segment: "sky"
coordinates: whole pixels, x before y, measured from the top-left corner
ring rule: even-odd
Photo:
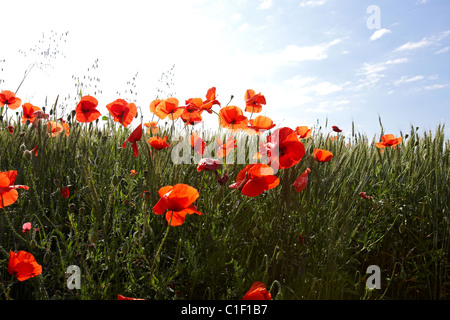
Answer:
[[[82,92],[97,97],[102,114],[107,115],[105,105],[117,99],[133,100],[143,113],[145,123],[151,119],[149,104],[159,95],[173,95],[184,105],[185,100],[196,97],[204,98],[209,87],[216,87],[217,98],[223,107],[233,98],[230,104],[245,107],[244,95],[248,88],[263,93],[267,102],[261,114],[271,117],[278,127],[315,126],[318,122],[326,133],[335,124],[349,134],[354,123],[355,130],[369,136],[380,135],[379,117],[381,117],[385,133],[409,133],[411,126],[434,132],[438,125],[448,123],[450,119],[450,0],[248,0],[84,1],[19,1],[2,1],[0,68],[0,90],[16,90],[30,66],[34,65],[17,93],[22,100],[38,106],[52,105],[59,94],[59,104],[72,111],[77,103],[77,81],[83,85]],[[203,119],[216,126],[216,116],[207,114]]]

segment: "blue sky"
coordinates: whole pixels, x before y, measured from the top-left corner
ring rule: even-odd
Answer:
[[[337,125],[349,133],[353,120],[357,130],[372,136],[380,132],[378,116],[382,117],[385,133],[409,132],[411,125],[434,131],[438,124],[450,121],[450,23],[448,18],[450,0],[387,0],[383,1],[347,0],[271,0],[119,1],[44,1],[9,1],[2,4],[3,13],[0,34],[3,40],[0,68],[1,89],[15,91],[30,63],[43,60],[51,66],[33,69],[18,93],[23,100],[42,107],[47,96],[49,105],[60,94],[60,101],[66,101],[70,108],[75,108],[76,102],[63,97],[76,94],[74,77],[90,76],[98,78],[102,94],[94,94],[92,86],[86,93],[98,97],[100,109],[117,98],[134,99],[149,121],[148,105],[157,95],[158,78],[175,64],[173,91],[180,102],[193,97],[204,97],[208,88],[216,86],[219,100],[224,106],[234,94],[232,104],[244,107],[244,93],[249,88],[265,95],[267,102],[262,113],[272,118],[278,126],[313,126],[318,120],[323,126],[328,117],[328,126]],[[29,50],[36,45],[53,50],[57,44],[56,54],[44,57]],[[372,29],[368,24],[374,13],[367,9],[374,4],[379,10],[379,25]],[[125,92],[128,83],[137,72],[133,96]],[[206,115],[205,120],[215,123],[214,116]],[[93,70],[91,66],[97,58],[99,67]]]

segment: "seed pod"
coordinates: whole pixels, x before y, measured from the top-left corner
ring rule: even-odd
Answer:
[[[256,238],[259,237],[259,230],[255,225],[255,229],[254,227],[252,234],[253,232],[253,236]]]
[[[30,151],[29,150],[25,150],[23,154],[24,158],[28,161],[31,159],[32,155]]]
[[[37,247],[37,243],[35,239],[32,239],[30,242],[30,247],[33,249]]]
[[[49,250],[47,250],[44,256],[43,260],[44,264],[48,264],[49,263],[51,258],[51,254]]]
[[[281,251],[279,251],[276,256],[276,260],[279,261],[281,261],[283,258],[283,252]]]
[[[91,244],[93,244],[97,243],[98,239],[98,230],[97,230],[94,228],[92,228],[89,233],[89,240]]]

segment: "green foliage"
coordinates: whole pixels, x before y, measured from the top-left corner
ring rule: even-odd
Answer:
[[[349,140],[340,135],[335,141],[316,127],[312,138],[304,139],[306,154],[298,165],[276,173],[281,181],[279,186],[254,198],[247,197],[228,187],[245,164],[228,164],[219,169],[219,174],[226,173],[231,177],[225,186],[218,185],[215,173],[207,171],[197,172],[195,164],[171,164],[171,148],[150,152],[147,134],[138,142],[139,156],[134,158],[130,145],[123,149],[122,144],[131,132],[106,118],[90,124],[69,121],[70,134],[50,138],[43,128],[20,124],[17,118],[13,134],[7,131],[8,121],[0,123],[0,171],[18,170],[17,183],[29,186],[29,191],[19,190],[19,200],[12,205],[0,210],[0,299],[117,299],[117,294],[148,299],[240,299],[255,281],[261,281],[270,289],[273,298],[296,299],[448,299],[450,292],[450,267],[448,254],[450,250],[449,179],[450,150],[441,125],[434,134],[426,131],[421,137],[414,127],[397,148],[387,148],[382,152],[364,135],[353,133]],[[167,228],[164,217],[155,215],[151,210],[159,199],[158,188],[184,182],[197,189],[201,195],[195,204],[202,215],[188,215],[183,226]],[[25,250],[31,252],[44,269],[40,276],[21,282],[7,273],[9,250]],[[367,267],[374,264],[381,268],[382,289],[370,291],[366,290]],[[81,268],[81,289],[67,290],[65,271],[72,264]],[[291,184],[307,168],[311,169],[308,186],[303,192],[297,194]],[[317,163],[311,155],[315,147],[333,151],[334,158],[328,163]],[[175,135],[173,127],[163,128],[157,135],[168,135],[169,144]],[[26,160],[22,149],[30,150],[38,146],[38,155]],[[30,221],[33,227],[29,234],[22,234],[22,224]],[[68,185],[70,192],[68,200],[62,196],[62,189]],[[370,199],[363,199],[359,192],[366,192]],[[142,195],[145,190],[150,192],[147,201]]]

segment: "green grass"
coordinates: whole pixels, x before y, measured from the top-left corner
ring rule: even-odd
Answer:
[[[249,198],[228,187],[245,164],[230,163],[220,168],[221,175],[226,171],[230,178],[225,186],[220,186],[213,172],[196,172],[196,164],[174,165],[171,161],[171,148],[153,152],[152,159],[146,135],[138,142],[139,156],[134,158],[130,144],[122,150],[122,144],[132,131],[112,123],[110,119],[89,124],[70,122],[71,133],[53,138],[31,126],[16,125],[12,134],[6,130],[7,120],[0,123],[0,171],[18,170],[16,183],[30,186],[29,191],[19,190],[19,201],[0,210],[0,299],[117,299],[117,294],[148,299],[240,299],[256,280],[265,283],[275,299],[450,299],[450,215],[449,141],[445,138],[443,125],[432,132],[419,133],[413,126],[398,148],[387,148],[382,152],[374,146],[381,136],[370,139],[363,134],[353,132],[349,140],[341,136],[335,141],[330,140],[325,128],[314,128],[313,137],[303,140],[307,153],[297,166],[276,172],[281,181],[279,186],[254,198]],[[204,215],[188,215],[183,226],[167,228],[163,218],[152,213],[152,207],[158,200],[158,188],[184,182],[197,189],[201,195],[195,204]],[[7,272],[10,249],[30,251],[44,268],[40,276],[21,282]],[[366,289],[366,270],[369,265],[378,265],[381,270],[381,290]],[[65,271],[72,264],[81,268],[81,289],[67,290]],[[307,168],[311,169],[308,186],[303,192],[297,194],[291,184]],[[329,163],[317,163],[312,156],[313,148],[329,149],[335,155]],[[38,155],[27,160],[23,155],[22,143],[28,151],[38,145]],[[169,144],[179,128],[163,127],[160,136],[169,135]],[[28,236],[21,233],[24,222],[32,222],[33,230]],[[70,199],[62,198],[61,189],[69,184]],[[151,198],[146,202],[141,193],[147,189]],[[219,134],[212,131],[205,141],[213,140]],[[366,201],[358,194],[364,191],[372,198]],[[238,134],[239,145],[247,137],[243,134]],[[137,175],[130,175],[130,170],[136,170]],[[160,254],[155,256],[163,240]]]

